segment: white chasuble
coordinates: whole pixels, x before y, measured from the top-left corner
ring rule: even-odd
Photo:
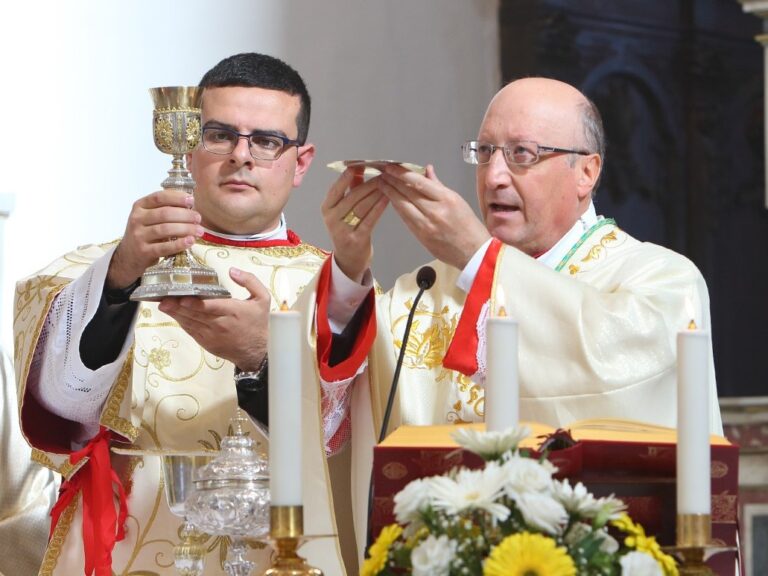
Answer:
[[[480,304],[495,300],[498,288],[502,285],[507,314],[519,322],[520,419],[560,427],[585,418],[631,419],[672,427],[676,426],[676,334],[694,320],[700,328],[710,330],[709,301],[705,281],[695,266],[683,256],[654,244],[639,242],[617,227],[611,219],[601,219],[580,238],[554,270],[519,251],[495,241],[499,255],[485,274],[482,265],[469,296],[455,285],[459,270],[437,261],[431,263],[438,275],[435,285],[422,296],[415,314],[389,430],[400,424],[425,425],[482,421],[484,417],[483,358],[478,358],[480,373],[464,373],[444,367],[446,351],[472,359],[477,355],[477,344],[463,341],[452,342],[468,300],[475,297],[475,285],[485,280],[489,287]],[[374,416],[373,429],[379,430],[405,323],[417,291],[416,272],[400,278],[392,290],[377,301],[378,335],[370,363],[372,378],[370,405]],[[722,434],[712,358],[710,353],[709,374],[712,433]],[[484,311],[474,320],[479,342],[485,340]]]
[[[110,392],[101,416],[101,425],[113,431],[111,463],[126,491],[128,513],[124,539],[117,542],[112,553],[112,573],[120,575],[174,574],[173,548],[178,542],[182,519],[172,515],[164,497],[160,452],[217,450],[237,405],[232,364],[205,351],[170,318],[158,310],[156,303],[140,303],[135,324],[133,349]],[[271,293],[273,310],[283,300],[302,313],[303,341],[295,344],[302,347],[302,437],[296,439],[303,452],[303,476],[304,526],[306,534],[337,534],[324,447],[318,369],[315,352],[315,306],[317,275],[328,254],[297,241],[259,248],[218,245],[200,241],[192,247],[196,257],[217,271],[220,282],[237,298],[247,298],[247,291],[232,282],[227,271],[233,266],[255,274]],[[54,262],[40,273],[19,283],[17,287],[15,335],[16,364],[21,398],[25,398],[24,389],[43,322],[57,293],[114,245],[87,246]],[[39,574],[75,575],[84,573],[82,491],[61,514]],[[21,412],[25,436],[35,448],[35,459],[70,478],[86,459],[73,466],[67,451],[55,446],[56,426],[65,426],[54,417],[41,422],[41,413],[22,403]],[[299,551],[327,575],[345,574],[337,538],[317,539]],[[228,548],[227,538],[212,536],[206,540],[205,575],[224,574],[222,563]],[[258,574],[269,566],[270,549],[254,542],[248,556],[258,564],[253,573]],[[259,442],[259,449],[267,454],[269,441],[252,425],[247,432]],[[66,428],[57,433],[66,438]]]

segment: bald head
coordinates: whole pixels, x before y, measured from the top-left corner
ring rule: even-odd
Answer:
[[[538,134],[542,133],[560,140],[538,143],[562,147],[565,143],[569,146],[593,151],[604,157],[604,138],[599,114],[593,103],[577,89],[569,84],[555,79],[532,77],[514,81],[505,86],[494,96],[487,109],[483,124],[501,124],[519,119],[532,131],[542,131],[535,134],[520,134],[519,139],[538,141]]]
[[[499,153],[494,153],[488,163],[477,167],[477,191],[486,226],[492,235],[532,256],[546,252],[563,237],[588,208],[601,171],[603,148],[602,125],[596,107],[578,90],[565,82],[544,78],[526,78],[509,83],[495,95],[488,107],[478,135],[478,141],[491,144],[497,147],[504,145],[511,154],[516,150],[538,151],[538,159],[534,164],[519,165]]]

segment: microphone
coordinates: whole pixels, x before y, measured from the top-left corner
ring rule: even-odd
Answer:
[[[379,442],[383,441],[387,430],[397,388],[400,373],[403,362],[413,318],[419,301],[424,292],[432,287],[436,280],[436,273],[433,267],[427,265],[420,268],[417,273],[416,280],[419,290],[415,298],[407,319],[403,335],[401,347],[389,393],[388,400],[379,437]]]
[[[403,339],[392,382],[389,394],[378,442],[383,441],[387,430],[392,409],[400,372],[404,360],[404,356],[413,319],[417,305],[423,293],[434,285],[436,278],[436,271],[430,266],[422,266],[417,273],[416,280],[419,290],[415,298],[407,319],[403,335]],[[373,475],[372,473],[369,481],[367,543],[365,548],[367,551],[373,541],[372,534],[372,525],[371,521],[373,512]]]

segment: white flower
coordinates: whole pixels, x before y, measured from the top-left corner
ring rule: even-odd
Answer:
[[[394,512],[398,523],[403,524],[419,520],[419,513],[425,509],[431,500],[429,484],[429,479],[418,479],[411,482],[395,495],[394,500]]]
[[[521,429],[511,428],[504,431],[480,431],[464,427],[460,427],[451,433],[451,437],[462,447],[477,454],[486,460],[494,459],[509,451],[514,451],[522,440],[530,435],[530,429],[524,425]]]
[[[483,470],[460,469],[455,478],[440,476],[430,478],[429,487],[432,493],[432,506],[436,509],[441,509],[451,516],[467,509],[480,509],[489,512],[495,521],[505,520],[510,512],[506,506],[495,501],[503,494],[504,476],[500,468],[495,462],[489,462]]]
[[[639,551],[632,551],[620,558],[620,564],[622,569],[621,576],[663,576],[663,572],[661,567],[657,561],[650,555]]]
[[[570,547],[574,546],[581,540],[590,535],[594,534],[600,542],[600,550],[608,554],[613,554],[617,552],[619,548],[619,544],[613,537],[608,534],[606,529],[595,530],[591,525],[583,522],[574,522],[564,538],[564,542]]]
[[[564,507],[557,501],[547,494],[531,492],[524,492],[517,494],[514,498],[517,507],[522,514],[526,524],[546,532],[552,535],[557,535],[561,533],[568,520],[568,515]]]
[[[597,515],[609,520],[615,520],[619,518],[626,509],[626,506],[624,502],[612,496],[598,499],[598,504],[600,505],[600,509]]]
[[[534,459],[522,456],[518,453],[515,453],[501,465],[505,478],[505,491],[512,499],[517,494],[525,492],[549,492],[553,486],[552,474],[557,470],[551,463],[545,460],[541,463]]]
[[[448,538],[445,534],[436,538],[431,534],[412,550],[411,556],[412,572],[413,576],[448,576],[451,562],[455,556],[457,546],[457,542]]]
[[[565,508],[568,512],[583,519],[591,520],[599,516],[602,524],[609,520],[618,518],[620,514],[626,507],[624,503],[612,496],[598,499],[593,496],[581,482],[571,487],[569,479],[561,481],[555,480],[553,484],[553,495]]]

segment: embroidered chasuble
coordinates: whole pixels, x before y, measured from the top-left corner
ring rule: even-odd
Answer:
[[[174,574],[173,547],[179,543],[182,520],[171,513],[164,496],[160,452],[217,450],[237,405],[232,364],[206,352],[169,317],[159,311],[156,303],[140,303],[134,328],[133,348],[110,392],[100,417],[103,432],[111,435],[110,461],[124,488],[127,507],[124,539],[117,542],[112,553],[112,573],[120,575]],[[282,298],[302,313],[303,340],[295,344],[302,347],[302,429],[303,473],[304,529],[307,534],[338,534],[329,483],[329,467],[324,451],[318,364],[316,360],[315,300],[319,273],[328,255],[289,233],[289,241],[268,243],[266,248],[221,245],[200,241],[191,249],[200,260],[217,271],[221,283],[237,298],[247,298],[247,291],[232,282],[227,271],[232,265],[255,274],[271,292],[273,310]],[[24,391],[45,317],[58,292],[116,244],[83,247],[61,258],[36,275],[18,283],[15,313],[15,359],[20,392],[22,424],[26,439],[35,447],[32,458],[71,479],[88,458],[73,464],[70,457],[71,426],[65,421],[42,411]],[[83,490],[78,490],[57,521],[40,573],[73,576],[84,573],[83,522]],[[327,575],[345,574],[337,538],[312,540],[300,553]],[[210,536],[206,541],[205,575],[224,574],[222,564],[228,545],[226,538]],[[248,557],[257,563],[254,575],[269,567],[269,549],[254,543]],[[268,452],[268,440],[252,424],[248,433],[260,443],[259,449]],[[341,374],[336,370],[335,377],[352,377],[356,373]],[[114,491],[115,507],[119,492]]]
[[[485,319],[501,285],[503,289],[505,311],[519,322],[520,419],[562,428],[577,420],[596,418],[632,419],[672,427],[676,426],[676,334],[687,327],[693,313],[698,327],[710,329],[709,302],[706,284],[696,267],[683,256],[654,244],[639,242],[617,227],[611,219],[600,219],[572,247],[554,270],[513,248],[494,240],[485,256],[496,262],[483,262],[469,294],[455,286],[460,271],[438,261],[431,262],[437,273],[437,283],[420,299],[408,341],[389,431],[401,424],[424,425],[483,421],[484,413]],[[358,403],[358,428],[366,426],[378,435],[406,320],[417,291],[416,272],[400,278],[392,290],[377,300],[378,337],[370,359],[371,394]],[[709,373],[712,433],[722,434],[711,353]],[[453,341],[462,322],[475,330],[478,338]],[[471,308],[480,311],[475,318],[462,317]],[[373,414],[373,424],[364,422],[365,412]],[[489,287],[483,295],[476,288],[484,283]],[[455,366],[475,366],[462,373]]]

